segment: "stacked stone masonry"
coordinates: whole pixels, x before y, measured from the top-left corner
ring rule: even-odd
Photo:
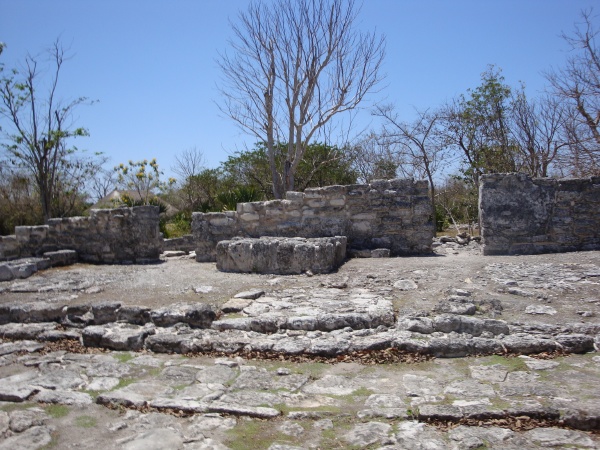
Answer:
[[[154,206],[144,206],[143,207],[91,210],[90,217],[78,217],[50,219],[47,225],[37,226],[20,226],[15,228],[15,235],[0,237],[0,260],[41,256],[46,253],[61,250],[75,250],[80,261],[92,263],[143,263],[158,260],[162,249],[162,238],[159,231],[159,208]]]
[[[479,208],[485,255],[514,254],[534,254],[575,251],[596,250],[600,249],[600,176],[582,179],[533,179],[523,174],[492,174],[481,177]]]
[[[237,205],[237,211],[218,213],[193,213],[192,231],[197,244],[196,255],[197,261],[216,261],[216,243],[236,237],[247,237],[256,238],[264,236],[313,238],[320,237],[347,236],[349,249],[368,249],[389,248],[392,256],[409,255],[430,253],[432,240],[435,232],[427,181],[406,179],[374,181],[370,184],[326,187],[308,189],[304,192],[287,192],[285,200],[275,200],[263,202],[241,203]]]

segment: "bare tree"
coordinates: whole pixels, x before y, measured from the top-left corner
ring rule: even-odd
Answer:
[[[559,163],[569,143],[565,128],[567,113],[560,100],[552,96],[545,96],[535,100],[528,99],[522,89],[513,98],[511,104],[511,138],[517,150],[518,165],[520,170],[527,173],[533,177],[549,177],[552,163]]]
[[[89,190],[93,198],[96,202],[110,194],[116,187],[117,183],[117,178],[114,170],[105,169],[99,166],[89,182]],[[104,159],[103,163],[107,161]]]
[[[388,104],[387,106],[380,106],[375,109],[374,114],[384,119],[383,128],[379,139],[387,146],[396,148],[395,152],[400,156],[401,163],[400,168],[404,166],[405,174],[421,178],[426,177],[429,181],[432,206],[435,210],[435,191],[434,176],[441,167],[449,153],[440,136],[438,128],[440,118],[438,113],[427,110],[423,112],[416,111],[416,119],[411,123],[401,121],[393,106]]]
[[[387,179],[396,178],[398,170],[402,163],[399,156],[386,142],[382,142],[379,136],[375,131],[371,131],[349,147],[350,156],[352,161],[352,166],[357,173],[360,182],[368,183],[376,179]]]
[[[83,97],[64,103],[57,98],[57,90],[60,73],[66,58],[65,50],[57,40],[48,52],[52,69],[49,80],[39,79],[44,73],[36,57],[27,56],[21,71],[14,69],[0,80],[0,117],[8,123],[10,129],[2,131],[7,143],[2,144],[9,163],[27,169],[34,177],[39,193],[44,220],[51,218],[53,201],[59,189],[60,177],[71,164],[69,160],[76,149],[67,147],[70,138],[88,135],[87,129],[73,127],[72,114],[74,109],[86,101]],[[41,92],[46,81],[48,86],[47,93]],[[0,72],[5,69],[0,65]]]
[[[576,171],[583,173],[600,173],[600,55],[597,43],[597,37],[600,31],[593,23],[594,17],[591,10],[581,12],[582,22],[575,25],[575,30],[572,35],[563,34],[563,38],[569,45],[571,49],[571,54],[562,68],[550,71],[546,76],[556,94],[571,106],[570,123],[567,124],[567,130],[570,136],[571,148]]]
[[[373,91],[381,80],[380,68],[385,52],[385,39],[372,33],[362,33],[356,30],[355,23],[358,11],[353,0],[275,0],[271,2],[252,2],[247,11],[239,14],[239,24],[231,24],[235,38],[230,43],[233,54],[222,53],[219,62],[223,75],[223,85],[219,87],[224,101],[219,106],[224,114],[234,120],[241,129],[265,143],[267,148],[275,198],[282,198],[286,191],[294,189],[294,176],[310,142],[319,138],[325,126],[330,124],[334,117],[357,108],[367,94]],[[275,159],[276,148],[281,143],[288,145],[282,170],[278,170]]]
[[[172,171],[179,176],[178,185],[178,189],[176,192],[176,202],[179,206],[181,210],[196,211],[201,210],[203,202],[213,203],[219,184],[219,171],[207,169],[203,152],[196,147],[192,147],[175,156],[175,165],[171,167]]]
[[[196,147],[192,147],[181,152],[181,154],[175,156],[175,165],[171,167],[172,171],[180,177],[180,182],[183,183],[190,177],[198,174],[206,168],[206,164],[203,152]]]

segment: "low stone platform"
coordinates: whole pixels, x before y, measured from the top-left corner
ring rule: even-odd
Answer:
[[[47,252],[43,254],[43,257],[38,257],[20,258],[5,262],[0,262],[0,282],[5,281],[10,281],[14,279],[23,279],[31,276],[38,271],[45,270],[51,267],[63,266],[75,264],[78,258],[76,252],[72,250],[60,250],[62,251]]]
[[[346,257],[346,249],[347,239],[343,236],[320,238],[285,238],[273,237],[251,238],[241,238],[218,242],[216,250],[217,268],[221,271],[230,272],[277,274],[326,273],[332,272],[342,264]]]

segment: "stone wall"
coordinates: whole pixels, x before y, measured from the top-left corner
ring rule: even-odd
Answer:
[[[145,206],[141,207],[92,210],[89,217],[78,217],[50,219],[47,225],[37,226],[16,226],[14,236],[3,236],[0,240],[0,259],[6,260],[21,257],[40,256],[47,252],[67,249],[76,251],[80,261],[94,263],[141,263],[158,260],[162,247],[162,238],[159,231],[159,208],[154,206]]]
[[[483,252],[487,255],[508,254],[530,254],[600,249],[600,176],[582,179],[533,179],[523,174],[491,174],[481,178],[479,208],[484,248]]]
[[[197,261],[216,261],[215,249],[218,242],[236,237],[255,237],[267,236],[312,238],[317,237],[347,236],[349,249],[364,249],[389,248],[392,256],[430,253],[432,241],[435,231],[428,191],[428,182],[424,180],[397,179],[375,181],[370,184],[326,187],[307,189],[303,192],[287,192],[285,200],[245,203],[237,204],[237,211],[218,213],[193,213],[192,232],[197,243],[196,254]]]

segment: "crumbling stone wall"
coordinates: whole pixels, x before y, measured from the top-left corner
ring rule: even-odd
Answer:
[[[600,177],[595,177],[580,179],[533,179],[524,174],[492,174],[481,177],[479,207],[484,247],[483,251],[486,255],[509,254],[530,254],[600,249]]]
[[[197,243],[196,254],[197,261],[216,261],[215,249],[218,242],[236,237],[258,237],[265,236],[313,238],[318,237],[347,236],[349,249],[389,248],[392,256],[430,253],[432,241],[435,231],[428,191],[428,182],[424,180],[396,179],[375,181],[370,184],[325,187],[307,189],[303,192],[287,192],[286,199],[238,204],[236,211],[217,213],[193,213],[192,232]]]
[[[157,260],[162,250],[162,238],[159,231],[159,208],[154,206],[143,206],[143,207],[91,210],[90,217],[78,217],[50,219],[47,225],[37,226],[16,226],[14,236],[4,236],[0,241],[0,259],[13,259],[19,257],[40,256],[47,252],[67,249],[76,251],[80,261],[95,263],[141,263]]]

